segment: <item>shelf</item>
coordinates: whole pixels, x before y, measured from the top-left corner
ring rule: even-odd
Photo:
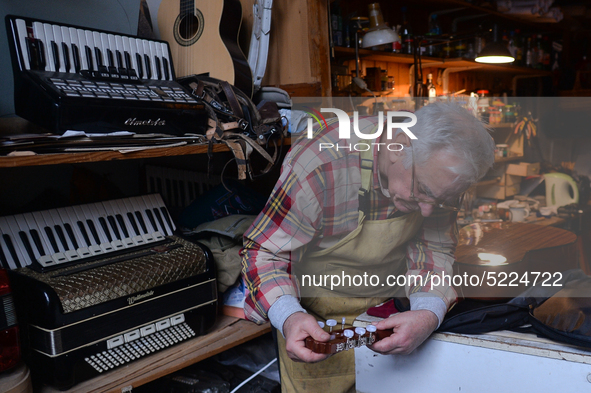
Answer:
[[[503,128],[513,128],[515,125],[515,123],[499,123],[495,124],[489,124],[489,127],[496,129]]]
[[[498,163],[502,163],[515,161],[522,160],[524,156],[522,155],[517,155],[519,156],[501,157],[496,157],[495,155],[495,164]]]
[[[440,59],[442,63],[436,64],[442,68],[461,67],[469,67],[475,70],[505,72],[517,74],[523,74],[541,76],[549,76],[553,73],[549,71],[517,66],[509,64],[490,64],[478,63],[472,60],[460,58],[451,58],[449,59]],[[426,64],[430,67],[430,62]],[[424,59],[421,63],[425,64]]]
[[[114,392],[131,391],[130,387],[137,387],[193,364],[271,331],[270,324],[257,325],[252,322],[224,315],[220,315],[210,333],[193,339],[186,342],[158,352],[95,378],[81,383],[66,391],[66,393],[91,393]],[[48,387],[43,387],[39,393],[56,393],[61,391]]]
[[[423,68],[428,67],[446,68],[459,67],[465,68],[466,67],[476,70],[507,72],[517,74],[521,74],[545,76],[551,75],[550,71],[541,70],[507,64],[488,64],[478,63],[472,60],[460,58],[452,58],[448,59],[422,56],[421,61]],[[406,64],[414,64],[414,57],[411,55],[376,51],[365,49],[359,49],[360,58],[370,60]],[[355,58],[355,52],[354,48],[338,47],[334,47],[335,57],[344,60],[350,60]]]
[[[22,167],[48,165],[71,164],[95,162],[119,160],[126,160],[177,156],[208,153],[208,144],[195,144],[175,147],[153,148],[131,152],[123,153],[116,151],[106,151],[71,153],[41,154],[34,154],[22,156],[4,156],[0,157],[0,168]],[[217,143],[213,145],[212,152],[228,152],[229,150],[225,144]],[[290,145],[290,138],[286,137],[284,141],[284,145]]]
[[[359,51],[360,58],[373,60],[376,61],[393,62],[397,63],[412,64],[414,63],[414,59],[413,55],[376,51],[360,48]],[[348,60],[355,60],[355,49],[353,48],[342,47],[334,46],[335,58],[344,58]],[[442,59],[434,58],[430,58],[422,57],[421,60],[423,64],[440,62]]]

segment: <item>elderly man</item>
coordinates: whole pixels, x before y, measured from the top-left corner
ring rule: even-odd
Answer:
[[[462,193],[483,176],[494,162],[494,143],[485,126],[469,111],[454,103],[431,103],[416,112],[417,123],[410,128],[416,140],[398,128],[389,139],[385,131],[374,143],[361,142],[355,134],[350,140],[339,140],[338,123],[333,123],[311,139],[304,137],[292,147],[283,163],[281,175],[265,208],[245,234],[243,255],[243,272],[250,294],[244,307],[247,318],[260,323],[268,319],[278,331],[282,388],[283,392],[347,392],[355,387],[353,350],[330,357],[312,352],[304,346],[304,339],[309,336],[318,341],[329,341],[330,335],[318,326],[317,321],[332,318],[351,324],[355,317],[397,293],[390,280],[386,286],[384,277],[421,277],[407,282],[404,289],[410,301],[411,310],[393,315],[377,324],[378,329],[394,329],[393,335],[374,344],[371,349],[384,354],[408,354],[423,342],[439,325],[456,297],[455,291],[447,285],[431,285],[431,277],[452,274],[456,241],[456,216]],[[344,282],[336,289],[333,282],[314,283],[315,288],[304,288],[301,274],[317,278],[377,275],[381,281],[358,285]],[[374,118],[359,120],[359,130],[364,134],[373,134],[378,127]],[[354,150],[354,145],[371,147]]]

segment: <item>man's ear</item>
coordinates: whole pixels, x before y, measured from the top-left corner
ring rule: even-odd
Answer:
[[[410,138],[403,132],[401,132],[395,135],[393,139],[393,143],[398,143],[403,146],[403,148],[395,151],[390,151],[389,157],[391,162],[395,162],[405,156],[406,152],[403,150],[410,149]]]

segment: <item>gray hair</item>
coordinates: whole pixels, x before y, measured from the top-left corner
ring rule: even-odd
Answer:
[[[418,138],[411,141],[416,166],[424,166],[435,153],[443,153],[459,159],[460,165],[445,167],[457,176],[453,184],[467,186],[472,185],[482,178],[494,163],[495,144],[488,128],[472,113],[455,102],[435,102],[420,108],[416,113],[418,123],[410,129]],[[408,169],[411,165],[411,156],[407,153],[402,164]]]

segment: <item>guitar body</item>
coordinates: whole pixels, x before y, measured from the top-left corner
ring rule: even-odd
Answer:
[[[476,223],[466,226],[459,231],[459,239],[455,255],[454,274],[473,278],[471,282],[467,279],[455,284],[459,297],[489,300],[497,300],[516,297],[535,282],[549,286],[562,276],[561,272],[579,267],[577,245],[577,236],[573,233],[563,229],[527,223],[509,222],[500,222],[496,223]],[[495,255],[505,259],[496,260]],[[486,260],[491,256],[495,257],[491,260]]]
[[[227,81],[237,87],[250,97],[253,89],[252,74],[246,58],[238,44],[238,35],[242,18],[242,8],[239,0],[162,0],[158,12],[158,23],[161,39],[168,41],[172,55],[176,78],[189,75],[209,73],[210,77]]]

